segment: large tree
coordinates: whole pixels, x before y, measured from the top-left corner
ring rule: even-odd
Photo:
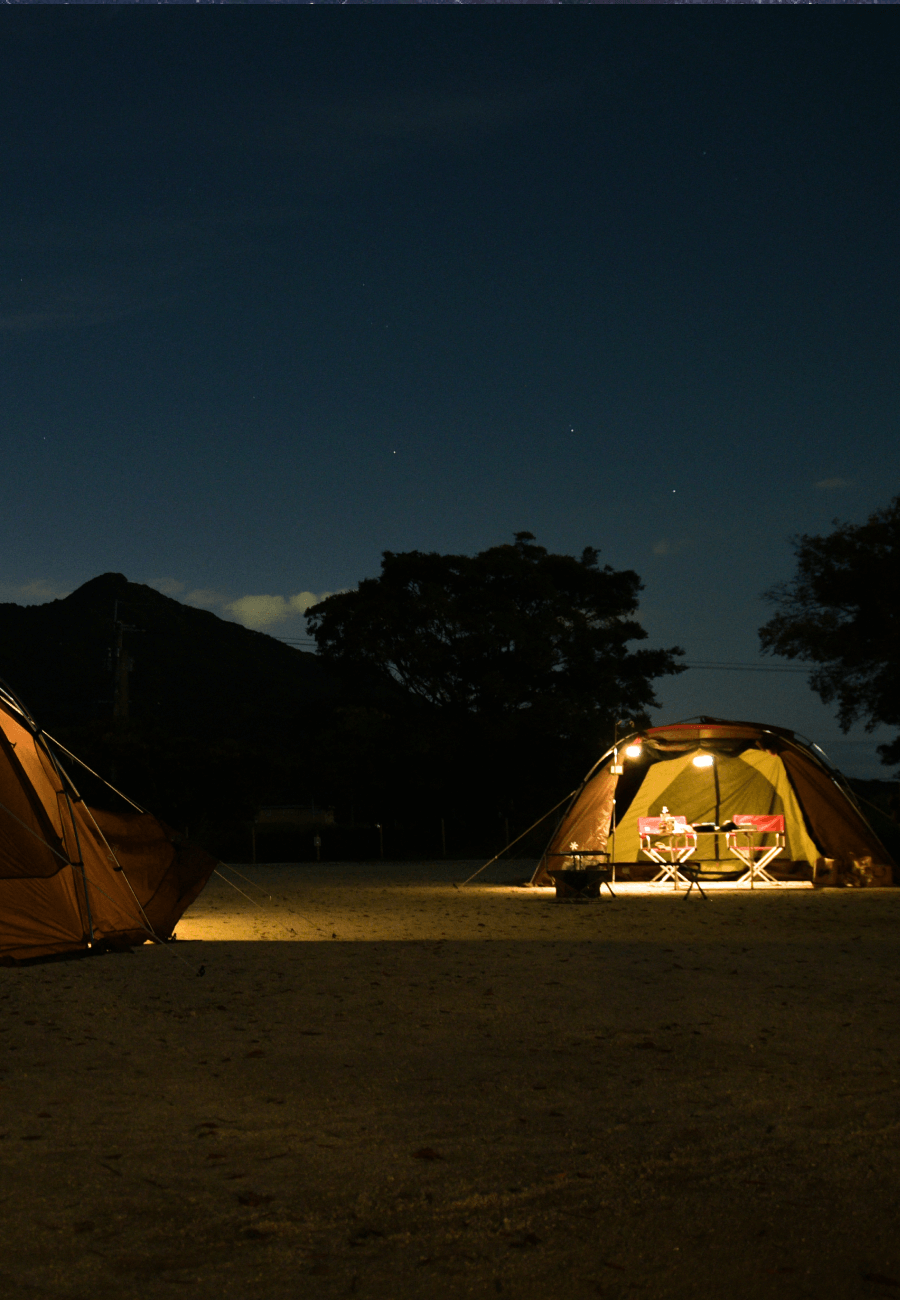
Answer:
[[[333,663],[360,668],[392,685],[426,724],[471,746],[477,730],[481,752],[492,751],[496,765],[504,753],[518,768],[522,762],[540,765],[540,758],[529,745],[566,751],[576,771],[604,745],[616,719],[625,716],[646,724],[648,708],[656,704],[652,680],[681,671],[676,659],[680,649],[628,649],[648,635],[635,619],[641,583],[637,573],[598,566],[598,551],[589,547],[578,557],[550,553],[525,532],[516,534],[514,543],[493,547],[473,556],[384,552],[381,576],[362,581],[355,590],[335,594],[307,611],[308,624],[322,655]]]
[[[793,578],[765,594],[779,611],[759,630],[763,650],[816,664],[809,682],[825,703],[837,702],[839,723],[844,731],[860,720],[870,731],[880,724],[900,727],[900,495],[861,525],[835,523],[835,530],[826,536],[801,535],[793,541],[798,564]],[[900,738],[878,749],[885,764],[900,763]]]

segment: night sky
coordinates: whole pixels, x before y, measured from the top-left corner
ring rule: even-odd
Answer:
[[[2,335],[2,599],[40,603],[110,570],[285,638],[305,636],[301,611],[311,598],[377,574],[383,549],[475,552],[527,529],[552,551],[600,547],[602,562],[638,570],[646,584],[640,613],[653,645],[683,645],[689,662],[759,663],[757,629],[770,613],[760,594],[794,570],[790,536],[863,519],[898,491],[898,151],[900,28],[892,9],[716,7],[477,8],[401,14],[398,7],[48,7],[0,12]],[[801,674],[694,670],[660,686],[660,722],[705,712],[790,725],[819,741],[851,775],[887,775],[861,729],[844,738]]]

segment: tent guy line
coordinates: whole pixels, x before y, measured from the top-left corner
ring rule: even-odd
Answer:
[[[469,877],[462,884],[467,885],[502,856],[508,849],[512,847],[538,826],[543,821],[564,804],[576,795],[581,787],[577,787],[565,796],[553,807],[544,813],[530,826],[506,846],[497,854]]]
[[[69,758],[78,764],[112,791],[140,813],[147,813],[146,809],[136,803],[88,766],[84,761],[70,751],[47,732],[42,729],[36,732],[36,737],[41,737],[53,744]]]
[[[214,874],[227,883],[247,900],[255,910],[262,913],[262,909],[259,904],[224,875],[221,868],[231,871],[252,886],[259,889],[270,901],[274,902],[272,895],[267,893],[259,886],[255,886],[253,882],[239,872],[233,867],[220,863]],[[291,910],[286,914],[294,916],[301,920],[317,933],[326,933],[321,927],[316,925],[301,913]]]

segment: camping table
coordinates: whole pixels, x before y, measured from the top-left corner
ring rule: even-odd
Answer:
[[[605,851],[591,850],[570,850],[569,852],[550,854],[549,858],[571,859],[573,864],[571,868],[562,867],[548,872],[556,890],[556,899],[573,898],[599,898],[602,884],[606,883],[610,893],[615,897],[610,882],[613,870],[608,863],[608,855]],[[597,859],[605,859],[607,865],[600,867],[588,867],[578,864],[586,858]]]

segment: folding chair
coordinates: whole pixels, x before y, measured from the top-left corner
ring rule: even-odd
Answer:
[[[671,879],[674,888],[678,889],[678,878],[682,865],[697,849],[697,833],[688,825],[684,816],[667,815],[662,817],[639,817],[638,824],[641,850],[662,868],[650,883],[664,883]]]
[[[784,851],[785,843],[785,827],[783,815],[759,815],[737,814],[731,818],[734,829],[726,832],[726,843],[729,851],[744,864],[745,869],[741,878],[749,877],[751,889],[757,879],[777,885],[776,879],[765,869],[767,864]],[[774,843],[765,843],[766,837],[774,837]]]

